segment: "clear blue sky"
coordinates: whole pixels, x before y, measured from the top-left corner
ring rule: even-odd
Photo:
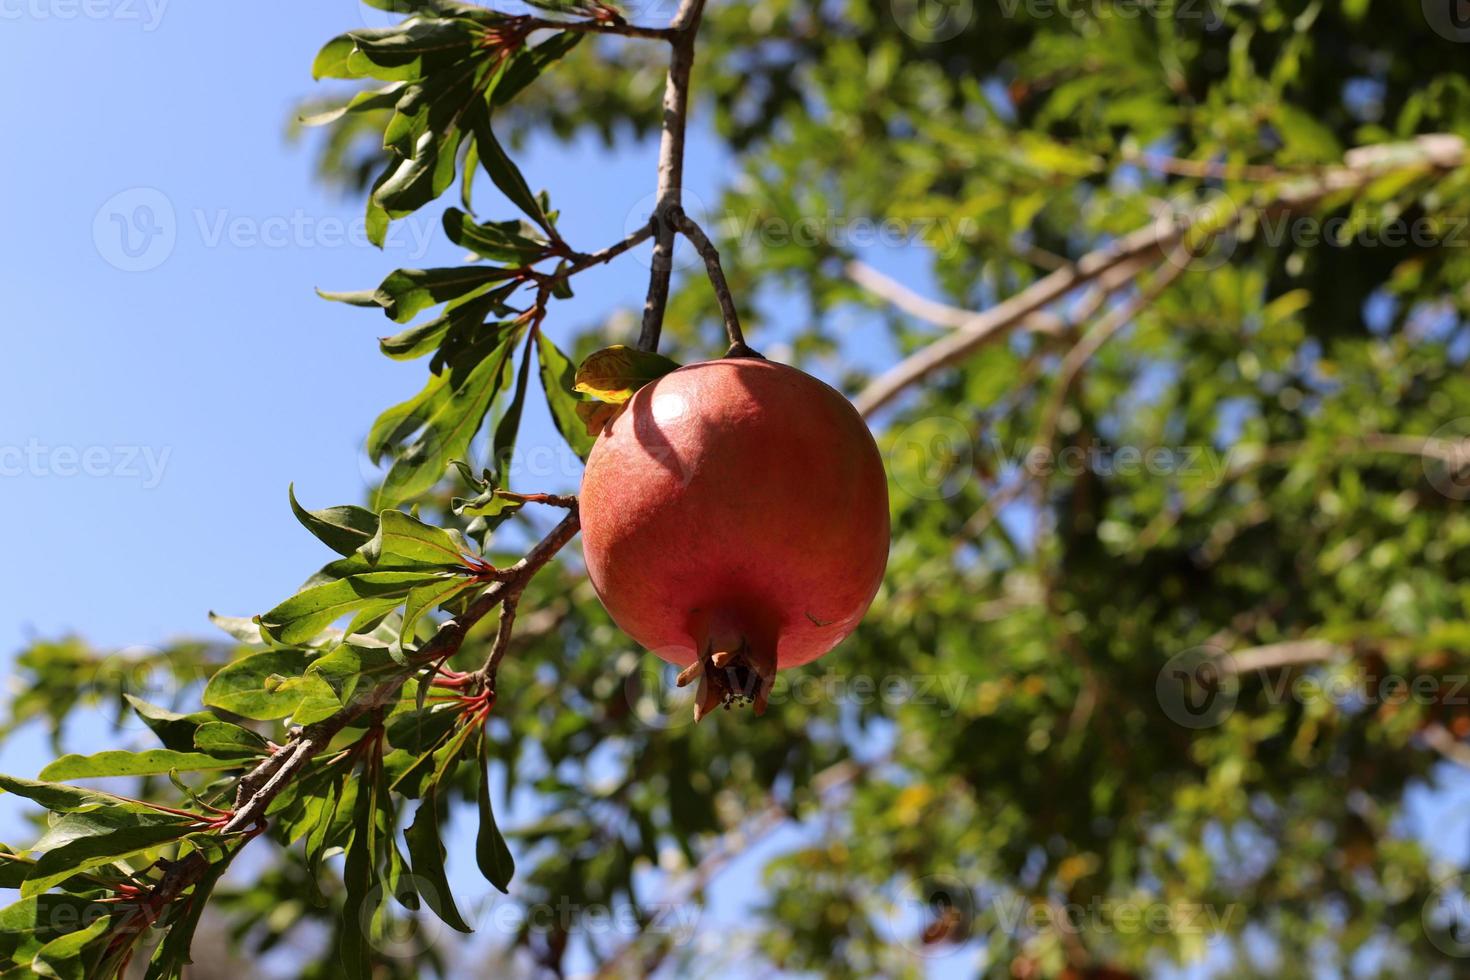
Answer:
[[[282,135],[295,100],[313,91],[308,65],[322,40],[383,16],[350,0],[234,4],[156,0],[13,0],[0,5],[6,48],[0,79],[7,93],[0,170],[5,176],[5,233],[0,243],[5,350],[0,362],[0,598],[0,656],[7,657],[33,637],[77,632],[102,645],[124,646],[207,632],[206,610],[248,615],[271,606],[323,559],[321,547],[298,527],[285,506],[288,482],[311,507],[360,500],[366,486],[359,446],[374,414],[418,390],[424,369],[383,359],[373,340],[390,325],[367,311],[321,302],[312,290],[371,287],[394,266],[454,263],[459,255],[438,230],[438,205],[398,226],[386,255],[360,241],[361,202],[340,199],[312,184],[310,155]],[[572,147],[541,143],[518,155],[533,184],[550,188],[571,243],[590,250],[619,239],[653,187],[654,145],[627,145],[612,154],[591,142]],[[548,328],[559,338],[643,297],[644,264],[627,259],[579,277],[577,300],[558,306]],[[1470,827],[1463,806],[1470,789],[1462,780],[1452,792],[1423,796],[1410,812],[1422,834],[1431,826],[1446,853],[1463,858]],[[696,131],[689,153],[690,189],[712,202],[726,167],[714,143]],[[46,761],[39,733],[28,730],[0,749],[0,770],[30,777]],[[756,895],[758,859],[729,871],[715,919]],[[563,450],[538,405],[519,441],[521,454]],[[922,290],[928,287],[922,255],[889,253],[878,263]],[[13,797],[0,802],[0,840],[18,836],[17,810]],[[460,869],[470,903],[489,892],[471,869]],[[567,469],[525,489],[571,487],[577,472]],[[73,747],[94,750],[110,735],[77,731]],[[952,961],[935,973],[963,972]]]

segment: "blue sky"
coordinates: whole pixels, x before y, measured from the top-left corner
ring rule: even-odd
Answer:
[[[395,266],[453,263],[460,257],[438,230],[439,205],[398,224],[385,254],[362,241],[360,201],[341,199],[312,183],[310,154],[283,136],[295,100],[315,90],[308,68],[321,41],[346,28],[380,21],[353,1],[173,4],[164,0],[9,0],[0,4],[6,47],[0,79],[8,93],[0,163],[7,189],[0,257],[7,304],[0,374],[0,498],[8,515],[0,531],[0,656],[8,657],[31,638],[77,632],[103,646],[127,646],[208,631],[207,610],[246,615],[270,607],[322,561],[322,548],[291,519],[285,501],[289,482],[309,507],[360,500],[371,476],[359,451],[375,413],[418,390],[424,368],[383,359],[373,340],[391,325],[369,312],[321,301],[312,290],[368,288]],[[649,203],[657,148],[649,142],[608,151],[591,141],[576,145],[534,144],[517,156],[534,185],[549,187],[572,244],[588,251],[620,239]],[[643,298],[646,260],[627,258],[578,277],[576,300],[558,306],[547,328],[557,340]],[[1457,776],[1447,790],[1416,796],[1409,823],[1457,859],[1466,854],[1470,784]],[[548,461],[521,482],[529,490],[571,489],[578,475],[538,403],[519,443],[521,458]],[[687,159],[690,190],[711,202],[728,168],[715,143],[696,127]],[[728,872],[712,919],[723,919],[757,894],[759,853]],[[47,761],[39,733],[27,730],[0,748],[0,769],[29,777]],[[922,255],[892,253],[878,263],[921,290],[928,287]],[[16,836],[18,808],[0,799],[0,840]],[[82,729],[75,747],[96,748],[111,735]],[[475,898],[489,893],[478,877],[456,877]],[[800,838],[784,833],[761,847],[767,854]],[[964,963],[939,964],[937,976],[959,972]]]

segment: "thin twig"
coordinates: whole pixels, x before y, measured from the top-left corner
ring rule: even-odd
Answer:
[[[593,266],[606,263],[645,241],[653,235],[655,224],[651,221],[618,243],[594,253],[576,255],[573,262],[564,269],[552,275],[545,277],[544,283],[554,285]]]
[[[499,666],[509,648],[521,593],[517,592],[506,596],[501,605],[496,634],[493,641],[490,653],[480,673],[485,678],[485,688],[493,694],[496,690],[496,677]]]
[[[675,242],[675,229],[668,219],[682,201],[684,151],[690,80],[694,59],[694,43],[705,0],[683,0],[670,26],[672,51],[663,104],[663,120],[658,173],[658,186],[653,221],[656,232],[650,279],[638,347],[650,351],[657,349],[668,299]]]
[[[723,271],[718,251],[701,227],[683,211],[682,207],[674,207],[669,213],[669,218],[675,229],[689,239],[705,262],[708,276],[719,303],[730,347],[725,357],[761,357],[746,344],[733,298]]]
[[[537,17],[528,17],[524,22],[528,31],[545,29],[585,33],[631,37],[656,40],[669,40],[673,35],[672,28],[654,28],[631,24],[621,20],[595,20],[561,21]]]
[[[578,498],[574,495],[564,495],[545,493],[535,493],[525,494],[504,490],[496,490],[496,496],[508,500],[524,503],[536,503],[569,509],[576,508]]]

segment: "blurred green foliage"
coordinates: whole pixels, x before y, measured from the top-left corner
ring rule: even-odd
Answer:
[[[1470,729],[1470,525],[1463,457],[1439,451],[1470,438],[1470,167],[1439,174],[1408,167],[1293,217],[1259,213],[1203,247],[1162,295],[1088,360],[1045,438],[1060,362],[1090,323],[1069,321],[1079,297],[1058,305],[1059,330],[1019,333],[927,378],[873,420],[890,469],[894,537],[887,581],[863,627],[829,658],[781,678],[765,718],[722,712],[694,728],[665,671],[612,626],[569,552],[530,584],[487,728],[489,760],[543,817],[505,829],[518,869],[510,894],[522,909],[570,908],[490,935],[499,971],[562,973],[590,957],[612,973],[682,976],[769,968],[834,976],[920,976],[930,964],[992,977],[1128,977],[1205,957],[1226,976],[1460,976],[1464,885],[1405,820],[1405,798],[1463,760]],[[1207,200],[1245,203],[1264,186],[1323,173],[1353,148],[1440,133],[1470,138],[1469,46],[1416,0],[1207,0],[909,3],[712,2],[699,41],[694,105],[739,164],[707,220],[755,344],[860,389],[874,371],[873,343],[854,340],[853,325],[877,322],[894,357],[922,348],[946,329],[894,311],[847,276],[864,221],[926,251],[946,303],[980,311],[1112,240]],[[509,143],[530,130],[628,140],[656,129],[665,52],[653,41],[589,36],[496,116]],[[318,976],[334,975],[349,868],[310,860],[276,828],[268,863],[227,879],[216,900],[248,947],[271,946],[317,922]],[[116,704],[138,681],[74,640],[27,651],[14,724]],[[764,867],[764,890],[734,933],[706,943],[668,926],[670,910],[698,908],[734,851],[791,820],[807,832]],[[320,160],[323,177],[363,191],[389,162],[378,149],[387,109],[333,123]],[[686,361],[718,350],[719,312],[702,277],[686,275],[670,306],[666,349]],[[465,512],[458,478],[418,497],[421,517],[499,550],[497,524],[545,530],[528,511]],[[455,946],[370,944],[373,976],[476,975]],[[233,647],[185,644],[158,653],[178,693],[235,656]],[[479,776],[451,766],[441,793],[472,820]],[[482,624],[448,667],[470,671],[482,661],[492,627]],[[597,929],[588,910],[633,909],[631,927]],[[611,339],[599,326],[575,343],[575,361]],[[278,740],[285,708],[247,726]],[[150,776],[138,793],[174,800],[169,781]],[[799,326],[769,317],[796,305],[810,314]],[[397,713],[423,713],[407,687]]]

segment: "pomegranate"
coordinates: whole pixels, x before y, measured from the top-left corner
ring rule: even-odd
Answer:
[[[633,638],[665,660],[684,667],[679,686],[699,680],[695,720],[720,703],[751,702],[763,712],[776,670],[805,664],[825,654],[857,626],[881,583],[889,545],[887,484],[879,451],[862,418],[841,393],[797,369],[755,357],[734,357],[682,367],[641,388],[600,435],[587,461],[580,498],[585,557],[591,581],[614,621]]]

